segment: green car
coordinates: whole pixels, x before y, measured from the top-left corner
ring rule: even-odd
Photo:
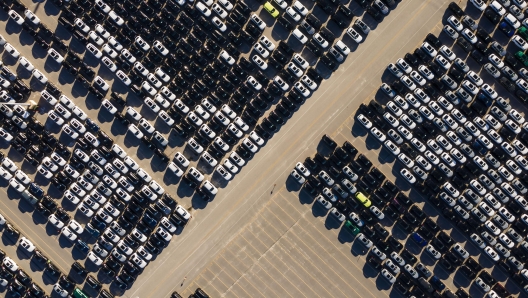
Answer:
[[[269,13],[275,18],[277,18],[279,16],[279,12],[273,6],[270,2],[266,2],[264,5],[264,9]]]
[[[351,222],[348,219],[343,226],[351,233],[355,236],[359,233],[360,233],[360,229]]]
[[[528,66],[528,56],[521,51],[519,51],[515,53],[515,57],[521,61],[524,65],[524,66]]]
[[[528,39],[528,29],[524,27],[520,27],[517,31],[517,34],[524,38],[524,39]]]

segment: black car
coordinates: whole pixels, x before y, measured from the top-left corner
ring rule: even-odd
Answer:
[[[490,7],[488,7],[484,12],[484,14],[486,17],[492,24],[497,25],[501,20],[502,19],[501,16]]]
[[[426,41],[427,41],[433,46],[437,49],[438,49],[442,46],[442,42],[436,36],[431,33],[429,33],[426,37]]]
[[[337,69],[339,65],[327,54],[326,54],[322,56],[320,60],[322,63],[332,71],[338,70]]]
[[[473,46],[463,37],[458,37],[456,41],[457,46],[458,45],[467,52],[469,53],[470,52],[473,50]]]
[[[383,16],[380,11],[376,8],[372,6],[369,6],[366,10],[368,14],[376,20],[376,21],[381,22],[383,20]]]
[[[311,26],[318,30],[321,28],[322,24],[323,23],[312,14],[308,14],[308,15],[306,18],[306,22]],[[342,7],[347,9],[349,9],[345,7],[343,5]]]
[[[460,18],[466,15],[464,11],[461,9],[459,5],[454,2],[451,2],[448,7],[453,13],[455,15],[459,18]]]
[[[313,41],[309,41],[306,45],[308,49],[309,50],[317,57],[321,57],[323,54],[323,52],[320,47],[316,45]]]
[[[277,19],[278,23],[282,25],[287,31],[292,31],[295,27],[284,17],[282,16]]]
[[[377,222],[374,226],[374,229],[376,233],[380,238],[384,239],[388,237],[389,235],[388,231],[384,228],[378,223]]]
[[[473,59],[477,62],[482,65],[482,64],[486,63],[487,60],[486,59],[478,50],[473,50],[470,54]]]
[[[87,277],[88,272],[81,264],[76,261],[72,265],[72,270],[78,274],[78,275],[84,279]]]
[[[328,15],[333,15],[334,10],[326,1],[322,1],[318,3],[317,2],[317,6],[322,10]]]

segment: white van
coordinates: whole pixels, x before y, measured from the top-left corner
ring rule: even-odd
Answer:
[[[489,6],[496,12],[500,15],[503,16],[506,12],[505,8],[498,2],[494,0],[494,1],[491,2]]]
[[[308,40],[308,39],[300,30],[296,28],[293,32],[293,35],[303,44],[305,44]]]
[[[517,19],[516,17],[509,13],[508,12],[504,18],[506,21],[508,23],[513,27],[516,29],[518,29],[521,25],[521,24]]]
[[[336,48],[342,53],[346,56],[347,55],[350,53],[350,49],[346,46],[342,40],[338,40],[335,45],[335,49]]]

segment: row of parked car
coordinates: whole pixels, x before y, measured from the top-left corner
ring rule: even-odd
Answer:
[[[26,297],[47,297],[46,292],[37,284],[28,275],[23,269],[21,269],[14,259],[6,255],[4,251],[0,250],[0,259],[1,263],[0,276],[0,286],[5,289],[11,295],[15,297],[23,297],[27,295]],[[64,280],[66,279],[56,267],[41,253],[29,239],[24,236],[20,237],[20,233],[12,224],[7,222],[4,217],[0,214],[0,225],[3,227],[5,236],[13,238],[16,244],[21,250],[22,253],[28,255],[51,276],[57,280]]]
[[[74,105],[70,99],[58,92],[43,90],[40,95],[55,108],[48,113],[48,118],[62,127],[63,132],[71,138],[79,142],[79,146],[75,151],[71,163],[66,163],[72,153],[63,146],[49,156],[50,146],[56,146],[58,141],[51,136],[49,132],[44,131],[48,149],[41,151],[36,148],[26,148],[41,137],[35,130],[42,132],[43,127],[31,119],[29,138],[24,134],[18,135],[14,142],[19,151],[29,151],[36,156],[34,160],[42,160],[42,164],[37,167],[38,173],[48,179],[60,191],[65,193],[64,197],[74,204],[81,202],[78,210],[86,216],[91,217],[97,212],[86,230],[93,236],[104,235],[108,241],[100,237],[101,247],[96,244],[93,251],[88,252],[89,246],[79,239],[84,231],[83,227],[74,224],[67,214],[49,214],[57,209],[56,205],[47,195],[37,204],[37,209],[49,217],[49,223],[61,230],[61,234],[76,244],[77,248],[88,253],[88,259],[99,267],[115,243],[115,238],[125,236],[117,221],[114,222],[124,208],[126,202],[132,198],[129,193],[134,187],[133,183],[141,181],[140,179],[152,179],[141,169],[139,176],[131,176],[132,182],[123,177],[131,164],[135,167],[132,171],[137,173],[138,167],[135,161],[113,159],[110,150],[122,158],[123,150],[116,145],[112,146],[113,141],[106,134],[102,133],[94,122],[87,118],[85,113]],[[181,206],[169,208],[163,202],[176,204],[168,195],[157,202],[158,209],[151,209],[150,213],[155,219],[142,215],[143,209],[147,210],[149,204],[164,192],[163,187],[151,180],[149,186],[145,185],[137,192],[142,198],[138,200],[142,207],[135,205],[133,209],[134,215],[129,215],[129,220],[143,218],[151,226],[138,232],[142,241],[146,241],[144,233],[151,234],[161,218],[161,211],[166,217],[162,219],[163,224],[156,229],[161,238],[151,239],[151,244],[163,247],[165,243],[159,240],[169,241],[176,229],[175,225],[182,225],[190,216]],[[117,262],[112,264],[107,274],[113,277],[119,273],[120,266],[135,250],[137,254],[130,256],[130,267],[119,274],[116,279],[117,286],[124,289],[131,285],[140,271],[152,257],[152,253],[159,253],[160,248],[145,246],[140,247],[130,238],[128,242],[118,243],[112,254]],[[31,182],[26,175],[17,174],[10,183],[21,192],[25,193],[23,185]],[[111,113],[115,113],[116,109],[107,100],[102,103]],[[6,131],[5,139],[10,141],[14,138]],[[127,221],[123,220],[122,224],[130,231],[134,226],[126,226]],[[4,113],[12,117],[14,113],[7,108]],[[112,229],[103,227],[110,222],[114,223]],[[11,169],[9,166],[7,171],[3,171],[5,179]],[[57,62],[64,62],[63,57],[58,55]],[[90,157],[84,152],[91,152],[92,161],[88,161]],[[102,200],[107,201],[108,196],[112,198],[103,206]],[[29,117],[29,112],[24,112],[24,119]],[[15,165],[5,159],[8,166]],[[156,193],[149,187],[156,187]],[[176,214],[171,217],[173,210]],[[111,195],[115,189],[115,196]],[[91,193],[84,198],[87,192]],[[118,184],[123,187],[118,189]],[[177,214],[183,215],[182,219]],[[102,78],[96,77],[96,81]]]
[[[366,261],[381,273],[390,283],[394,283],[396,288],[407,296],[411,293],[417,297],[428,294],[454,295],[438,277],[434,276],[424,263],[419,263],[417,257],[407,249],[382,226],[395,222],[421,247],[427,247],[429,241],[436,244],[448,243],[442,247],[444,253],[454,245],[453,252],[465,251],[460,244],[456,244],[452,238],[444,232],[440,232],[440,227],[425,214],[422,209],[406,196],[375,167],[364,155],[360,154],[354,159],[357,151],[348,141],[338,148],[333,140],[325,135],[322,140],[334,151],[328,159],[317,153],[313,159],[309,157],[302,163],[298,162],[290,175],[297,181],[304,184],[304,189],[315,197],[315,203],[328,210],[339,221],[346,221],[343,227],[356,236],[357,241],[371,251]],[[476,262],[472,259],[466,262]],[[457,256],[450,253],[449,256]]]
[[[447,47],[430,34],[423,45],[412,54],[388,66],[388,70],[400,80],[390,86],[385,84],[381,87],[391,99],[386,106],[386,111],[373,102],[368,106],[361,106],[357,119],[404,164],[400,175],[427,195],[435,206],[442,208],[444,216],[455,221],[458,227],[469,236],[478,247],[482,248],[491,259],[507,269],[523,287],[527,280],[521,278],[525,253],[523,239],[527,226],[523,220],[527,205],[523,195],[527,190],[525,186],[526,155],[528,151],[525,144],[524,117],[484,81]],[[476,45],[480,52],[488,53],[490,62],[483,67],[496,78],[503,74],[511,80],[517,80],[522,92],[523,79],[518,79],[519,62],[506,64],[498,57],[507,55],[505,49],[486,34],[477,31],[480,41],[470,35],[473,24],[467,15],[448,16],[444,31],[454,33],[461,32],[462,37],[450,35],[453,39],[457,38]],[[492,289],[481,279],[476,278],[475,283],[492,297],[500,290]],[[444,255],[441,264],[451,272],[457,267],[456,258],[446,260]],[[434,256],[442,256],[433,244],[426,248]],[[506,14],[505,20],[515,24]],[[464,29],[460,19],[470,28]],[[440,72],[435,71],[439,66],[444,69]],[[472,280],[476,274],[468,274]],[[491,49],[498,54],[490,53]]]

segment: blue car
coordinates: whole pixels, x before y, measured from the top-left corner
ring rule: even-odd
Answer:
[[[85,254],[89,252],[90,249],[88,245],[84,242],[79,239],[78,239],[75,245],[81,252],[85,253]]]
[[[44,195],[44,191],[41,187],[34,183],[31,183],[29,187],[29,192],[38,198],[42,198]]]
[[[86,125],[91,131],[96,132],[100,131],[100,127],[90,118],[87,118],[85,122]]]
[[[488,97],[488,96],[483,93],[479,93],[476,98],[482,102],[486,107],[490,107],[493,103],[493,100]]]
[[[481,142],[475,141],[474,142],[472,145],[472,147],[482,155],[485,155],[488,151],[489,150],[480,143]]]
[[[427,241],[419,234],[416,232],[412,234],[412,238],[416,243],[422,247],[425,247],[427,245]]]
[[[440,292],[445,289],[445,285],[438,277],[434,276],[430,279],[430,282],[433,286],[434,287]]]
[[[515,30],[508,24],[506,22],[502,22],[499,24],[499,28],[506,36],[511,37],[515,34]]]
[[[97,238],[102,234],[97,229],[93,227],[91,223],[88,223],[85,228],[85,229],[89,234],[95,238]]]

